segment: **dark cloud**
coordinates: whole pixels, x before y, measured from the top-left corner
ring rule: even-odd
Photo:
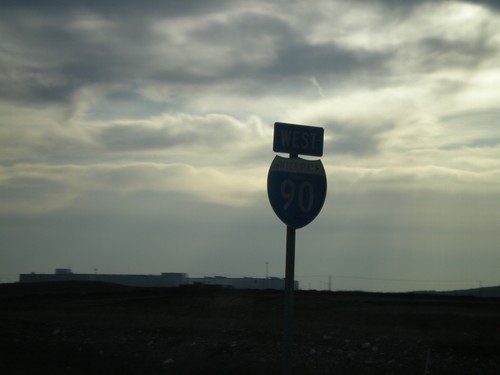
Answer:
[[[179,46],[171,41],[168,36],[155,33],[150,26],[156,21],[187,14],[192,16],[225,10],[223,1],[209,6],[202,2],[188,3],[170,2],[133,6],[128,2],[109,2],[62,3],[49,1],[42,4],[37,2],[8,7],[0,18],[2,22],[1,31],[8,46],[14,50],[19,59],[14,69],[16,79],[4,79],[0,94],[4,99],[40,102],[45,103],[67,101],[79,88],[94,84],[111,84],[133,82],[162,84],[203,86],[211,84],[237,83],[252,95],[260,90],[262,84],[266,84],[268,90],[284,85],[284,80],[294,80],[313,75],[322,80],[334,76],[336,80],[344,80],[353,74],[380,75],[391,56],[387,53],[351,49],[341,46],[334,41],[318,44],[310,44],[300,31],[276,16],[249,11],[224,21],[215,20],[198,25],[193,24],[185,42]],[[85,11],[107,23],[100,28],[82,30],[74,26],[77,19],[87,15]],[[41,82],[30,78],[35,74],[53,77],[50,82]],[[228,52],[224,55],[217,55],[221,49]]]
[[[469,3],[482,5],[494,11],[499,12],[500,10],[500,1],[498,0],[470,0]]]
[[[38,14],[49,14],[57,16],[71,12],[89,11],[99,13],[112,18],[121,18],[126,16],[134,18],[141,15],[149,15],[163,17],[176,17],[204,13],[216,12],[227,7],[231,4],[237,3],[236,1],[222,0],[211,2],[200,0],[187,1],[181,0],[150,0],[139,4],[135,1],[129,0],[109,0],[103,1],[95,0],[91,0],[83,2],[76,0],[47,0],[42,2],[34,0],[24,0],[20,1],[12,1],[2,4],[2,9],[9,12],[32,12]]]
[[[0,65],[7,74],[0,75],[0,97],[14,101],[47,103],[64,101],[80,88],[95,83],[115,83],[140,79],[146,81],[153,78],[159,67],[168,65],[168,61],[162,61],[155,54],[155,49],[169,44],[168,37],[155,35],[151,28],[154,21],[189,15],[205,14],[224,9],[224,1],[213,3],[193,1],[152,1],[139,5],[135,2],[97,1],[82,2],[70,1],[21,1],[2,4],[0,15],[0,30],[3,40],[3,48],[0,52]],[[103,22],[102,29],[97,26],[88,25],[86,30],[80,29],[76,24],[86,17],[94,17]],[[172,47],[172,54],[176,53]],[[43,76],[45,80],[38,79]]]

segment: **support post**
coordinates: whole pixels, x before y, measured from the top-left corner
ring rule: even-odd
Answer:
[[[285,282],[285,302],[284,331],[284,375],[292,375],[293,353],[293,342],[294,320],[294,305],[293,301],[294,297],[294,279],[295,257],[295,245],[296,229],[289,226],[287,226],[286,245],[286,259]],[[298,154],[289,154],[289,159],[297,158]]]
[[[296,231],[294,228],[287,226],[286,249],[286,263],[285,286],[285,307],[284,342],[284,374],[288,375],[292,374],[293,350],[293,340],[294,320],[294,316],[293,312],[294,308],[293,304],[294,294],[294,276],[295,254],[295,237]]]

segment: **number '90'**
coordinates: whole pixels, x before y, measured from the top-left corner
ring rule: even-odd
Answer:
[[[314,194],[313,185],[308,181],[302,181],[299,185],[297,190],[296,185],[292,180],[286,179],[281,184],[280,191],[281,189],[281,194],[286,200],[283,206],[285,210],[289,208],[296,198],[297,197],[299,209],[303,212],[309,212],[312,208],[314,200]]]

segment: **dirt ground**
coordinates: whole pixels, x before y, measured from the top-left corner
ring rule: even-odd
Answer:
[[[132,288],[100,283],[46,283],[24,284],[0,284],[0,374],[282,374],[283,310],[283,293],[278,291],[243,291],[186,287],[169,289],[159,288]],[[293,366],[293,374],[500,374],[500,300],[410,295],[315,292],[295,293],[295,324]]]

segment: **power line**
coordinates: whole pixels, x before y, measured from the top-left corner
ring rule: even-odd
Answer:
[[[412,279],[392,278],[370,277],[362,276],[330,274],[323,274],[321,275],[297,275],[296,278],[327,278],[350,279],[364,280],[377,281],[400,282],[412,282],[435,283],[477,283],[479,280],[468,279],[464,279],[460,280],[456,279],[452,280],[434,279]],[[500,284],[500,280],[483,280],[483,279],[479,282],[483,283],[487,283],[491,284],[498,283]]]

